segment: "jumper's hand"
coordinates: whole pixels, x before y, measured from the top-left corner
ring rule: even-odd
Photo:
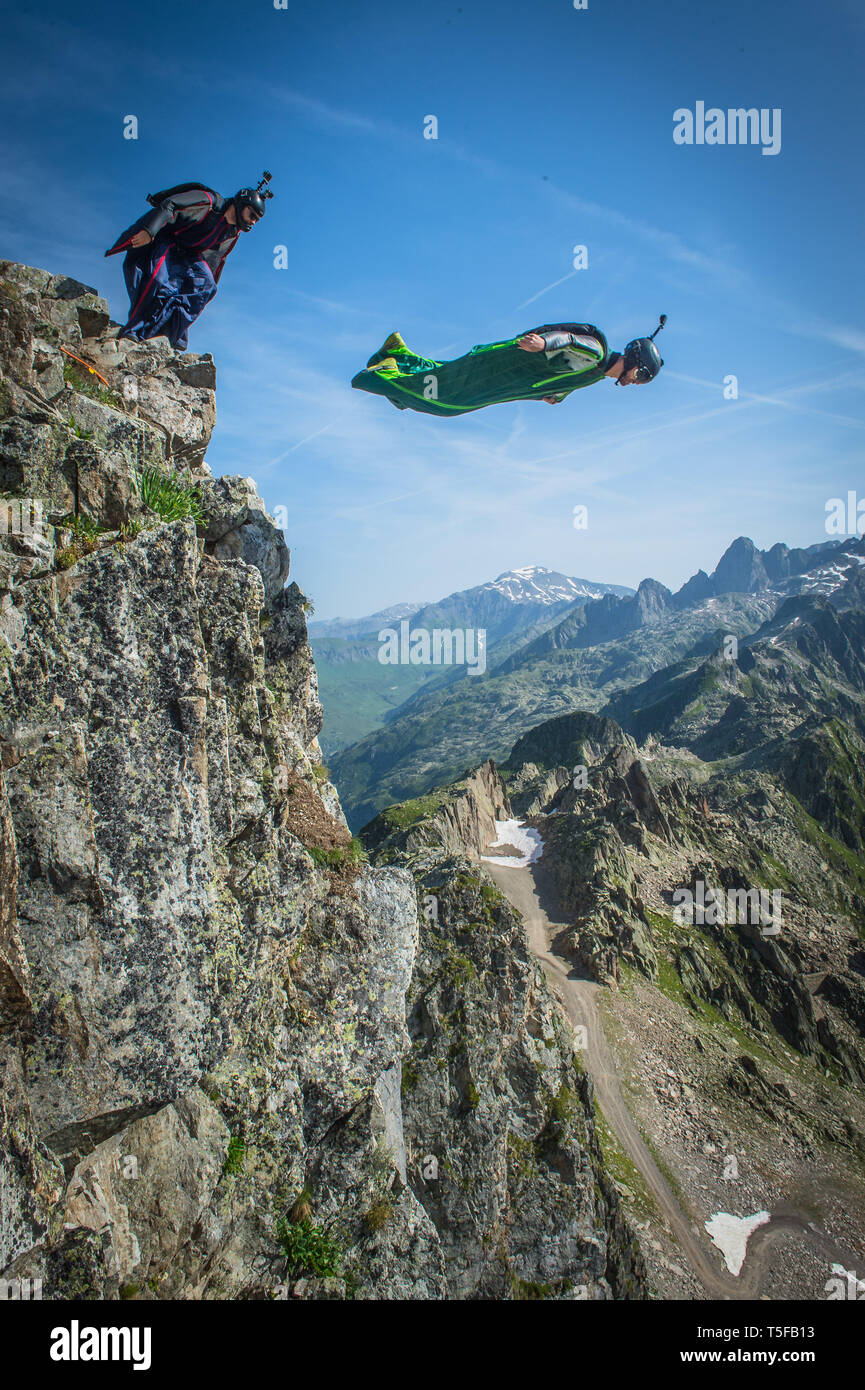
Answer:
[[[554,396],[552,395],[541,398],[545,403],[554,404],[561,403],[564,397],[560,396]]]
[[[518,346],[523,350],[533,352],[543,351],[546,345],[545,340],[542,336],[536,333],[528,333],[521,338],[518,342]]]
[[[152,239],[150,233],[142,229],[135,234],[131,240],[131,245],[137,248],[142,247],[150,243]]]

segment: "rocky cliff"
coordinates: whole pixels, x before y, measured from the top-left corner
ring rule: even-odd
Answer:
[[[377,862],[408,866],[418,882],[424,914],[419,952],[408,998],[411,1047],[402,1064],[403,1110],[407,1147],[418,1158],[413,1187],[440,1233],[446,1257],[448,1287],[452,1296],[583,1299],[647,1297],[645,1263],[620,1203],[618,1189],[605,1170],[596,1129],[594,1091],[538,964],[530,954],[521,917],[484,873],[479,861],[496,834],[496,822],[513,814],[505,787],[492,761],[437,793],[388,808],[365,829],[361,838]],[[424,1179],[428,1162],[437,1177]]]
[[[215,421],[215,369],[210,357],[117,339],[104,302],[86,285],[3,261],[0,265],[0,1200],[0,1278],[42,1278],[44,1298],[517,1297],[640,1297],[642,1273],[594,1142],[586,1090],[514,916],[453,865],[443,871],[438,925],[418,913],[418,876],[407,863],[371,867],[349,833],[317,743],[322,716],[300,589],[288,581],[289,551],[248,478],[213,478],[204,457]],[[504,803],[482,774],[474,797],[448,808],[438,848],[443,860],[486,829]]]

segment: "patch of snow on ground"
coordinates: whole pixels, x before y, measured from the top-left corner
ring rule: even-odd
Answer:
[[[715,1213],[704,1225],[713,1242],[723,1254],[727,1268],[732,1275],[738,1276],[744,1263],[748,1240],[753,1231],[770,1220],[770,1212],[762,1211],[752,1216],[739,1218],[723,1212]]]
[[[543,852],[544,842],[538,831],[525,825],[522,821],[512,819],[504,821],[496,821],[497,839],[487,848],[495,848],[501,846],[511,846],[521,852],[521,857],[509,856],[482,856],[482,862],[490,862],[505,867],[523,868],[538,859]]]

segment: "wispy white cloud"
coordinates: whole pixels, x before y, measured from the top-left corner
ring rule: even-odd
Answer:
[[[830,377],[822,376],[817,380],[811,379],[804,383],[790,386],[786,391],[770,395],[739,389],[737,400],[725,402],[727,407],[742,402],[767,405],[820,419],[825,419],[859,431],[865,431],[865,419],[841,414],[799,404],[797,397],[818,392],[827,392],[845,385],[844,378],[834,375]],[[719,394],[724,390],[722,384],[668,370],[666,374],[669,379],[700,386]],[[849,379],[858,381],[861,374],[857,372],[850,372]]]
[[[356,515],[383,507],[393,505],[428,492],[428,485],[420,488],[376,500],[360,506],[344,508],[343,514],[349,518]]]
[[[573,278],[579,272],[575,270],[556,280],[539,291],[515,307],[514,313],[527,307],[539,299],[551,290]]]
[[[273,459],[267,461],[262,467],[263,471],[268,471],[281,462],[291,454],[303,447],[319,436],[328,432],[332,429],[332,424],[328,423],[291,445]]]
[[[545,186],[558,201],[585,216],[594,218],[627,233],[629,239],[648,243],[672,262],[700,271],[733,287],[741,288],[747,282],[747,276],[741,265],[735,259],[724,259],[706,252],[685,242],[677,233],[656,227],[651,223],[602,204],[581,198],[549,182]]]
[[[337,314],[341,316],[347,315],[366,315],[369,311],[353,305],[309,293],[290,286],[283,286],[285,292],[318,309],[323,309],[327,312]]]
[[[858,353],[865,353],[865,334],[860,330],[842,325],[829,325],[817,324],[803,329],[803,333],[813,333],[828,342],[850,351]]]
[[[272,84],[267,84],[268,95],[272,100],[292,107],[316,123],[345,130],[351,130],[366,135],[373,134],[391,139],[404,137],[404,132],[385,121],[373,119],[355,111],[337,107],[283,84]]]
[[[678,234],[600,203],[578,197],[548,180],[543,186],[546,195],[586,217],[591,217],[626,232],[630,238],[650,244],[673,263],[686,266],[720,280],[729,286],[742,286],[748,278],[735,259],[724,259],[689,244]],[[336,107],[288,86],[279,85],[269,88],[273,99],[289,105],[317,122],[352,131],[367,137],[371,135],[403,147],[417,145],[418,133],[378,118],[374,120],[360,113],[341,107]],[[523,184],[535,199],[538,194],[535,174],[511,168],[458,144],[450,142],[440,150],[442,156],[481,170],[488,176],[514,184]]]

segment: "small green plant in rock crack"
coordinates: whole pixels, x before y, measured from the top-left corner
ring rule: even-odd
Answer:
[[[64,515],[57,524],[60,529],[71,530],[76,541],[94,541],[110,530],[85,513],[70,513]]]
[[[410,1058],[404,1058],[402,1062],[401,1091],[403,1095],[408,1095],[417,1087],[420,1077],[418,1070]]]
[[[92,441],[94,437],[92,429],[80,429],[74,421],[74,417],[69,417],[68,425],[75,438],[86,441]]]
[[[443,964],[442,971],[443,976],[456,990],[465,989],[477,979],[477,969],[474,963],[462,953],[455,951],[450,951]]]
[[[205,517],[198,489],[157,467],[153,466],[132,473],[133,485],[137,495],[145,505],[165,522],[171,522],[189,517],[198,524],[204,524]]]
[[[332,1277],[338,1275],[342,1252],[336,1242],[324,1228],[316,1224],[308,1217],[294,1224],[284,1217],[277,1224],[276,1234],[287,1260],[289,1273],[296,1277],[313,1274],[322,1277]]]
[[[55,555],[55,569],[61,571],[67,570],[81,558],[92,553],[97,549],[100,540],[108,529],[84,513],[67,513],[57,524],[57,529],[72,531],[72,540],[69,546],[58,549]]]
[[[349,845],[344,847],[339,846],[329,849],[316,846],[309,847],[308,852],[313,860],[319,867],[337,869],[345,865],[359,865],[366,862],[366,854],[358,838],[353,838]]]
[[[548,1113],[551,1120],[561,1124],[572,1124],[576,1115],[576,1095],[567,1085],[563,1083],[556,1094],[551,1099]]]
[[[64,381],[74,389],[79,395],[83,395],[116,409],[120,406],[120,400],[116,393],[98,384],[93,378],[95,374],[87,370],[83,370],[71,361],[65,361],[63,369]]]
[[[138,519],[131,518],[124,521],[120,527],[116,539],[119,543],[127,543],[137,538],[145,528],[144,522]]]
[[[240,1176],[243,1170],[246,1154],[246,1146],[243,1140],[238,1136],[231,1136],[223,1168],[223,1176]]]

